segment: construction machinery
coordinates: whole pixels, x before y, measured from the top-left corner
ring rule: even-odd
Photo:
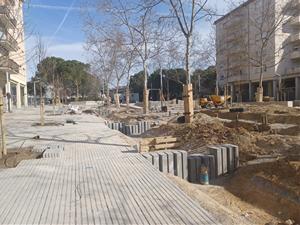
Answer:
[[[199,103],[202,108],[217,108],[222,107],[226,104],[224,103],[227,102],[230,100],[231,96],[226,96],[213,95],[209,95],[209,96],[202,98],[201,97]]]

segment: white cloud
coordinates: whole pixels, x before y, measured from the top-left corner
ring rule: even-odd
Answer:
[[[84,62],[87,62],[87,55],[85,50],[84,49],[84,42],[75,42],[73,43],[61,44],[55,43],[51,45],[46,48],[47,55],[45,56],[53,56],[62,58],[66,60],[76,60]],[[27,69],[27,75],[28,81],[34,75],[36,68],[36,63],[37,63],[34,56],[34,51],[36,44],[37,37],[35,35],[31,35],[26,41],[26,47]],[[49,39],[49,37],[43,37],[42,39],[45,44],[46,44]]]
[[[81,9],[80,7],[76,7],[60,6],[49,5],[41,4],[30,4],[30,7],[35,8],[43,9],[54,10],[61,10],[66,11],[70,9],[73,10],[80,11]]]
[[[83,47],[84,43],[82,42],[76,42],[78,43],[62,44],[57,44],[51,45],[48,49],[48,55],[51,56],[60,57],[67,60],[77,60],[81,61],[86,62],[86,56],[85,51]]]

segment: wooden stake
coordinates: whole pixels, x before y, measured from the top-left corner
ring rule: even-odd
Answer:
[[[194,111],[193,92],[192,84],[188,84],[183,86],[183,91],[184,97],[183,95],[184,101],[184,108],[185,122],[188,123],[192,123],[193,119]]]
[[[0,157],[1,159],[3,155],[7,155],[6,140],[5,129],[4,124],[4,120],[3,116],[4,118],[3,101],[4,103],[3,98],[3,93],[1,88],[0,91],[0,118],[1,134],[1,148]]]

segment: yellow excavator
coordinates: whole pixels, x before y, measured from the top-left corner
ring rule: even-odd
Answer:
[[[217,108],[222,107],[224,106],[226,101],[228,102],[230,100],[231,96],[226,96],[228,97],[216,95],[210,95],[204,98],[200,98],[200,99],[199,103],[202,108]]]

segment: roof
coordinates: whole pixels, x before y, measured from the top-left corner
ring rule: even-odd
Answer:
[[[257,0],[249,0],[247,1],[231,11],[215,21],[214,24],[215,25],[231,15],[232,14],[237,11],[241,8],[246,6],[255,1]]]

